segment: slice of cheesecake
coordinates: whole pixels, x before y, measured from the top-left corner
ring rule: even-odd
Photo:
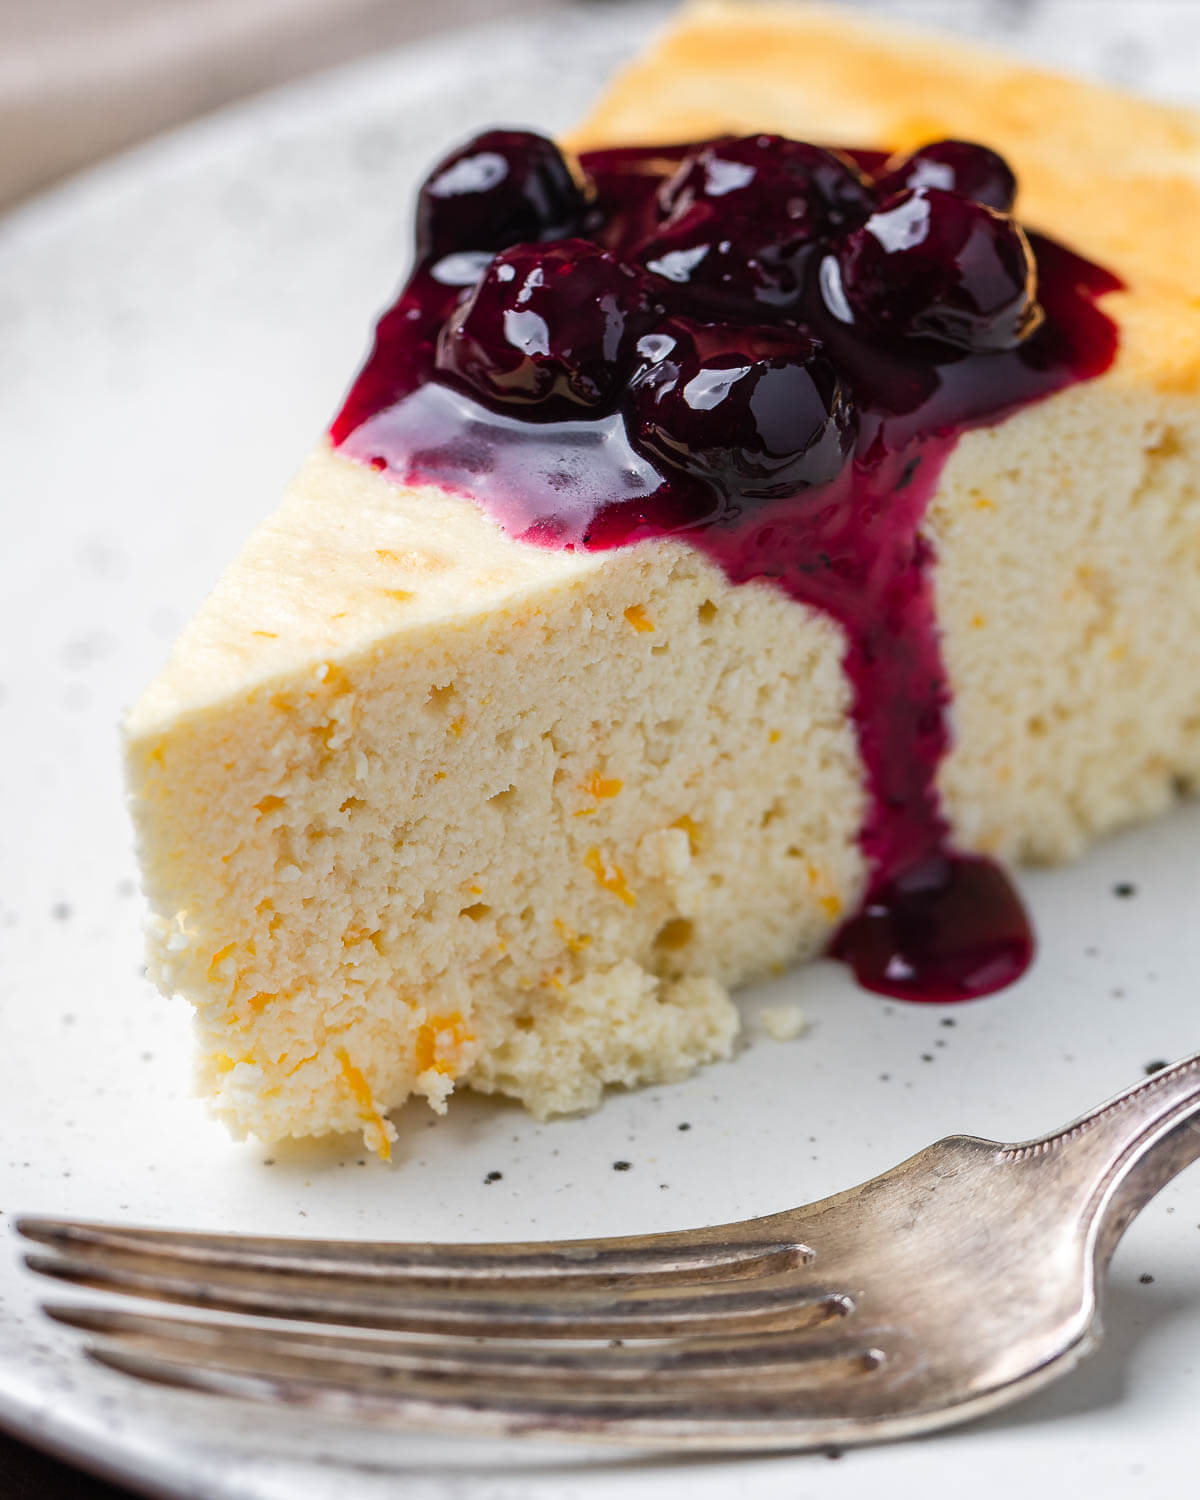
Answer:
[[[629,545],[545,545],[465,483],[424,484],[377,452],[378,428],[344,416],[210,595],[126,723],[128,773],[150,915],[150,969],[159,985],[196,1005],[200,1085],[232,1129],[269,1138],[359,1129],[384,1154],[395,1131],[385,1114],[415,1092],[440,1109],[456,1083],[512,1094],[540,1116],[595,1106],[606,1085],[671,1080],[730,1052],[738,1023],[727,989],[824,950],[879,886],[881,789],[913,749],[866,709],[852,615],[759,580],[693,535],[651,525]],[[944,137],[984,141],[1015,167],[1020,221],[1114,271],[1126,287],[1102,298],[1120,336],[1112,363],[942,441],[911,524],[939,677],[932,700],[941,744],[922,784],[926,821],[953,848],[1015,859],[1067,859],[1098,834],[1158,811],[1200,778],[1200,122],[1192,116],[945,44],[798,9],[698,6],[617,83],[573,145],[591,150],[764,132],[861,148],[864,163]],[[1085,263],[1039,248],[1044,302],[1055,283],[1073,297]],[[439,339],[439,359],[465,361],[470,308]],[[533,494],[551,470],[527,444],[515,471]],[[908,466],[885,499],[918,493]],[[625,484],[651,450],[623,456]],[[588,156],[598,177],[624,156]],[[868,655],[887,655],[882,625]]]

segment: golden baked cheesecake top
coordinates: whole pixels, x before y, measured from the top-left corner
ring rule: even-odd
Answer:
[[[821,6],[693,0],[678,21],[616,78],[569,141],[577,149],[769,130],[784,135],[903,152],[944,137],[983,142],[1009,160],[1019,181],[1022,222],[1065,241],[1113,269],[1141,295],[1159,284],[1180,294],[1194,310],[1200,277],[1200,241],[1192,230],[1200,218],[1200,118],[1195,111],[1148,100],[1101,84],[1057,73],[956,40]]]

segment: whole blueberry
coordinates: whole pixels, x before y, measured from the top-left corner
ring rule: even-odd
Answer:
[[[728,496],[756,499],[790,495],[835,478],[846,462],[854,438],[854,414],[833,367],[813,340],[798,331],[755,326],[701,323],[683,317],[664,321],[638,344],[645,363],[632,382],[629,406],[630,431],[636,445],[660,466],[682,470],[706,480]]]
[[[423,259],[436,259],[459,252],[478,250],[495,251],[519,242],[557,239],[577,231],[585,210],[584,196],[557,144],[540,134],[514,130],[495,130],[483,133],[443,160],[431,173],[420,190],[417,207],[417,255]]]
[[[877,190],[881,200],[907,189],[929,187],[951,192],[974,200],[1003,213],[1011,213],[1016,195],[1016,178],[1005,159],[986,146],[954,139],[945,139],[928,144],[911,153],[892,157],[884,165],[877,178]]]
[[[754,315],[768,309],[786,309],[798,301],[803,286],[803,269],[816,244],[864,219],[874,205],[869,185],[852,161],[836,152],[775,136],[760,135],[709,142],[689,153],[658,193],[661,223],[635,251],[649,271],[682,289],[694,300]]]
[[[1036,266],[1027,238],[1013,219],[970,199],[936,188],[916,188],[887,200],[865,223],[841,240],[819,265],[819,285],[825,305],[835,318],[870,335],[890,339],[929,339],[970,353],[1013,349],[1040,325],[1043,315],[1036,299]]]
[[[817,238],[861,221],[872,208],[871,186],[852,159],[841,152],[775,135],[719,138],[690,151],[659,191],[659,211],[666,222],[676,221],[702,202],[720,210],[730,222],[765,216],[807,238]]]
[[[548,421],[590,416],[613,402],[634,360],[634,345],[652,317],[643,274],[587,240],[571,239],[550,243],[516,245],[495,255],[475,289],[450,318],[438,338],[435,367],[492,405],[522,407],[524,415]]]

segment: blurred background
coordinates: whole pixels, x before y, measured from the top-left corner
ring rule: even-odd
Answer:
[[[486,19],[566,7],[563,0],[295,0],[0,0],[0,210],[72,171],[169,126],[285,80],[329,67],[373,50]]]

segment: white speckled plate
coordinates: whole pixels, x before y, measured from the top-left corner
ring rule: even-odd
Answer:
[[[462,1099],[445,1121],[411,1110],[391,1170],[347,1147],[273,1150],[231,1143],[187,1095],[186,1014],[154,995],[141,973],[138,900],[116,754],[116,718],[334,407],[372,318],[405,269],[409,195],[420,166],[475,125],[500,119],[562,126],[644,31],[646,11],[615,6],[502,32],[473,33],[364,64],[208,121],[101,170],[0,223],[0,415],[5,543],[0,573],[0,1422],[153,1492],[244,1500],[393,1495],[463,1500],[676,1497],[878,1496],[1064,1494],[1191,1493],[1200,1384],[1200,1174],[1173,1183],[1133,1227],[1115,1260],[1103,1351],[1082,1372],[1023,1406],[937,1439],[844,1455],[679,1462],[351,1430],[137,1386],[85,1362],[74,1336],[45,1322],[6,1221],[21,1211],[283,1232],[413,1238],[502,1238],[656,1230],[773,1211],[848,1186],[951,1130],[1018,1138],[1055,1125],[1138,1076],[1145,1065],[1199,1045],[1200,807],[1105,845],[1076,868],[1023,880],[1042,937],[1040,962],[1019,988],[957,1012],[880,1003],[825,964],[746,998],[751,1046],[686,1085],[617,1096],[591,1118],[540,1128],[512,1107]],[[1034,55],[1184,95],[1196,86],[1200,13],[1188,4],[945,4],[887,7],[994,34]],[[756,1005],[795,996],[813,1022],[805,1038],[781,1045],[754,1034]]]

